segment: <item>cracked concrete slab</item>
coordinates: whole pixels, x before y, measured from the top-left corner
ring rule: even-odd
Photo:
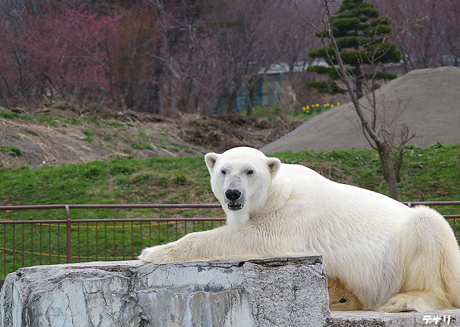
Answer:
[[[0,327],[45,326],[108,326],[112,327],[145,326],[315,326],[323,326],[329,314],[326,276],[321,257],[295,257],[240,261],[189,262],[161,265],[143,264],[139,261],[113,262],[99,262],[22,268],[6,277],[5,284],[0,293]]]
[[[460,309],[453,310],[421,313],[415,312],[391,313],[384,313],[368,311],[333,311],[328,319],[327,324],[328,327],[405,327],[409,326],[418,327],[427,326],[438,327],[442,326],[445,327],[460,326]]]

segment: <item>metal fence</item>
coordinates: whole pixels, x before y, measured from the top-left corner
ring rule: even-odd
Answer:
[[[210,209],[220,208],[220,204],[109,204],[105,205],[46,205],[24,206],[0,206],[0,213],[4,213],[0,219],[0,262],[4,263],[0,271],[0,279],[4,279],[7,274],[16,270],[21,267],[40,265],[58,264],[75,262],[128,260],[135,259],[143,248],[176,240],[190,232],[208,230],[222,225],[225,220],[224,216],[209,218],[116,218],[93,219],[71,218],[71,210],[120,209]],[[405,202],[407,206],[424,205],[438,207],[440,212],[445,211],[444,216],[450,224],[458,241],[460,237],[460,214],[452,214],[460,205],[460,201],[443,201],[441,202]],[[65,213],[65,219],[19,220],[7,218],[12,213],[20,210],[53,210],[60,210]]]
[[[20,206],[0,206],[0,211],[4,213],[0,221],[0,259],[3,264],[0,274],[0,279],[4,279],[7,274],[16,270],[21,267],[31,266],[104,260],[126,260],[135,259],[143,248],[176,240],[188,233],[196,231],[208,230],[224,224],[225,217],[201,218],[115,218],[91,219],[71,218],[71,210],[118,209],[204,209],[220,208],[220,204],[129,204],[125,205],[109,204],[107,205],[42,205]],[[8,219],[8,213],[20,210],[60,210],[64,212],[66,219],[20,220]]]

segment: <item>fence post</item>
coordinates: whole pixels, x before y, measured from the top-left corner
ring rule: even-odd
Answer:
[[[65,205],[67,222],[67,263],[71,263],[72,262],[71,243],[71,226],[70,213],[70,209],[68,205]]]

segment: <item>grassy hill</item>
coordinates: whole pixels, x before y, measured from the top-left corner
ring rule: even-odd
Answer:
[[[0,205],[61,204],[143,203],[216,203],[209,184],[209,176],[203,158],[198,157],[190,158],[158,158],[104,161],[56,166],[32,167],[22,167],[14,170],[0,169]],[[426,148],[408,147],[402,174],[402,181],[399,185],[400,201],[447,200],[460,200],[460,145],[445,146],[439,144]],[[352,150],[345,151],[319,152],[308,151],[280,153],[276,154],[283,162],[301,164],[314,169],[329,179],[339,182],[355,185],[388,195],[387,184],[381,176],[381,168],[377,153],[372,150]],[[33,214],[29,212],[24,214],[30,219]]]

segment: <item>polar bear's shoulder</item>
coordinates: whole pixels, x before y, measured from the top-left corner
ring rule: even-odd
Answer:
[[[281,168],[280,170],[285,173],[309,174],[318,175],[319,175],[317,172],[305,166],[298,164],[289,164],[283,163],[281,164]]]
[[[272,195],[277,194],[276,196],[281,197],[285,200],[290,199],[295,201],[299,199],[305,198],[307,190],[318,191],[326,190],[334,186],[330,184],[336,184],[313,170],[304,166],[295,164],[282,164],[276,176],[271,185]]]
[[[327,182],[331,182],[331,181],[315,171],[305,166],[297,164],[281,164],[280,172],[279,173],[280,177],[290,179],[294,184],[298,183],[302,183],[306,181],[306,180],[310,181],[314,181],[316,183],[320,181]]]

